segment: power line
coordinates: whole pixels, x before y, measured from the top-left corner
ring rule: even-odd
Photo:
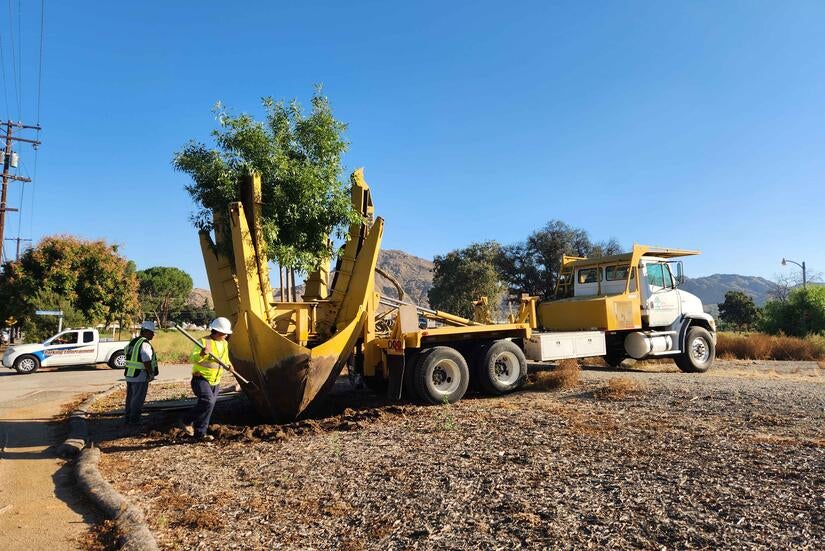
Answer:
[[[17,61],[15,54],[13,20],[14,22],[12,4],[12,0],[8,0],[9,24],[12,61],[13,79],[15,92],[15,96],[17,100],[18,116],[18,120],[22,120],[22,104],[18,82]]]
[[[0,35],[0,69],[2,69],[3,88],[4,94],[5,103],[6,111],[6,117],[9,118],[11,117],[11,112],[9,108],[8,100],[7,85],[6,83],[7,79],[5,71],[5,65],[3,49],[3,37],[1,32]]]
[[[38,74],[37,97],[36,119],[38,127],[40,124],[40,113],[41,101],[42,79],[43,55],[44,33],[44,24],[45,0],[41,0],[40,36],[39,55]],[[36,171],[36,165],[35,167],[35,173]],[[39,131],[38,136],[39,138]]]

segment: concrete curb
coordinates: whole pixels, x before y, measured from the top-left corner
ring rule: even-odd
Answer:
[[[103,513],[108,519],[114,519],[122,546],[121,550],[132,551],[158,551],[158,546],[145,520],[143,513],[138,508],[131,504],[110,485],[102,476],[97,467],[101,451],[97,448],[87,448],[82,450],[76,462],[76,475],[79,486],[90,499]]]
[[[119,383],[102,392],[94,394],[82,402],[70,415],[68,420],[69,426],[68,436],[58,448],[57,451],[60,456],[66,458],[72,458],[77,456],[86,445],[89,439],[87,420],[89,410],[96,401],[122,388],[123,384]]]

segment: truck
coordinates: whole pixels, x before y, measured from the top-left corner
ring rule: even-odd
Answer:
[[[696,250],[675,249],[635,244],[629,253],[593,258],[563,257],[554,299],[536,304],[536,297],[523,297],[518,319],[528,319],[531,327],[538,330],[524,345],[529,360],[544,361],[601,355],[609,366],[617,366],[628,357],[638,360],[671,357],[683,372],[706,372],[715,360],[716,328],[714,317],[705,312],[700,298],[678,287],[685,281],[682,261],[673,259],[699,254]]]
[[[89,365],[106,363],[113,369],[125,369],[125,358],[124,349],[128,341],[117,341],[101,339],[98,330],[93,328],[82,328],[80,329],[68,329],[53,336],[40,343],[13,345],[6,349],[2,357],[2,366],[16,371],[20,374],[30,374],[35,372],[41,367],[58,367],[72,365]]]
[[[683,371],[704,372],[713,362],[716,339],[714,318],[704,313],[700,299],[677,288],[683,279],[681,263],[672,259],[693,254],[697,251],[635,245],[630,253],[599,258],[564,257],[554,300],[540,301],[538,297],[521,296],[518,313],[499,324],[480,314],[468,319],[406,302],[403,290],[395,281],[397,296],[389,297],[375,291],[376,276],[391,278],[376,267],[385,221],[375,215],[370,189],[360,168],[351,175],[351,200],[362,221],[351,225],[346,241],[331,273],[324,265],[307,275],[302,302],[274,301],[261,220],[261,178],[252,171],[240,181],[240,200],[229,204],[227,211],[213,211],[216,232],[200,231],[200,242],[216,313],[232,320],[234,330],[229,354],[235,367],[248,381],[240,384],[255,408],[265,418],[288,421],[302,415],[329,390],[344,368],[393,400],[405,397],[432,404],[457,402],[472,385],[493,396],[520,389],[527,376],[527,360],[544,361],[600,355],[613,366],[627,358],[673,357]]]

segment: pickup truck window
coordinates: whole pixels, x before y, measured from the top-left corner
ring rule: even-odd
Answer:
[[[93,342],[94,338],[94,332],[92,331],[84,331],[83,336],[83,341],[84,343],[88,343]]]
[[[49,341],[45,344],[52,345],[73,344],[77,344],[78,340],[78,333],[75,331],[68,332],[62,333],[54,337]]]

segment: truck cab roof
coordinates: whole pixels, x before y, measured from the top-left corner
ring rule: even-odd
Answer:
[[[634,244],[631,252],[599,257],[577,257],[564,255],[562,264],[564,269],[611,264],[637,265],[642,257],[648,256],[666,259],[688,256],[698,255],[701,251],[695,250],[668,248],[646,245]]]

